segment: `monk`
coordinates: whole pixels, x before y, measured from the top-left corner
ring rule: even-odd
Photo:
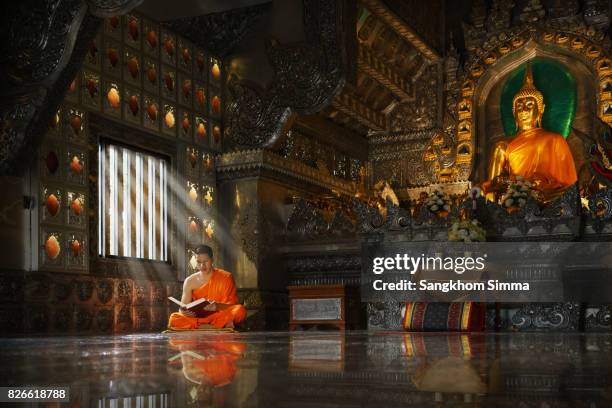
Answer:
[[[246,313],[245,307],[239,304],[236,292],[236,287],[231,273],[213,267],[213,253],[212,248],[206,245],[200,245],[195,250],[198,271],[187,278],[184,282],[181,302],[188,303],[201,298],[215,301],[204,308],[211,313],[205,317],[196,317],[195,313],[183,308],[177,313],[172,313],[169,319],[168,328],[181,330],[211,327],[218,328],[232,328],[245,319]]]
[[[239,371],[237,364],[246,351],[246,344],[227,334],[222,334],[211,337],[181,338],[169,338],[169,345],[180,351],[180,359],[174,357],[168,361],[170,365],[176,367],[177,362],[182,365],[182,373],[186,379],[197,385],[196,394],[192,396],[199,407],[216,406],[226,406],[224,399],[227,395],[217,390],[231,383]]]

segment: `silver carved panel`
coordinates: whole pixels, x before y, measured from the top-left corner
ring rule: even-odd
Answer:
[[[297,321],[320,320],[341,320],[342,315],[341,308],[341,298],[323,298],[319,299],[292,299],[292,319]]]

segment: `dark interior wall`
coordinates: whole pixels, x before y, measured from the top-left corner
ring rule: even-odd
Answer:
[[[266,45],[269,40],[277,40],[284,44],[303,41],[304,37],[302,2],[298,0],[277,0],[272,2],[272,7],[257,23],[246,38],[234,50],[229,60],[229,74],[236,74],[241,78],[252,82],[264,88],[268,85],[275,75],[267,56]]]
[[[29,252],[25,245],[30,231],[30,222],[29,211],[24,209],[24,197],[28,188],[29,182],[29,176],[21,177],[12,177],[6,176],[0,178],[0,241],[2,245],[0,252],[0,274],[2,269],[17,270],[26,270],[29,259]]]

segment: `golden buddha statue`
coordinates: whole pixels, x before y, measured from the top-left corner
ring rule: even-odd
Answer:
[[[488,199],[493,199],[497,188],[510,176],[520,176],[528,180],[534,185],[534,189],[540,192],[542,200],[547,202],[561,195],[567,187],[571,186],[577,181],[577,177],[573,157],[568,144],[563,136],[557,133],[546,130],[541,127],[541,120],[545,108],[543,94],[535,87],[530,65],[528,63],[522,87],[513,97],[513,113],[518,129],[517,134],[510,140],[506,139],[496,143],[493,147],[488,169],[487,181],[482,185]]]

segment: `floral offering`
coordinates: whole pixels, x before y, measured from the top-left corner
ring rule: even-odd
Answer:
[[[451,201],[449,196],[445,193],[439,190],[435,190],[430,193],[425,203],[429,211],[435,214],[440,217],[447,217],[450,212],[451,205]]]
[[[477,220],[459,220],[454,222],[448,232],[448,237],[449,241],[460,242],[482,242],[486,241],[486,233]]]
[[[516,179],[510,182],[507,191],[502,198],[502,204],[508,212],[512,212],[517,211],[525,206],[528,198],[534,195],[532,183],[521,177],[516,177]]]

